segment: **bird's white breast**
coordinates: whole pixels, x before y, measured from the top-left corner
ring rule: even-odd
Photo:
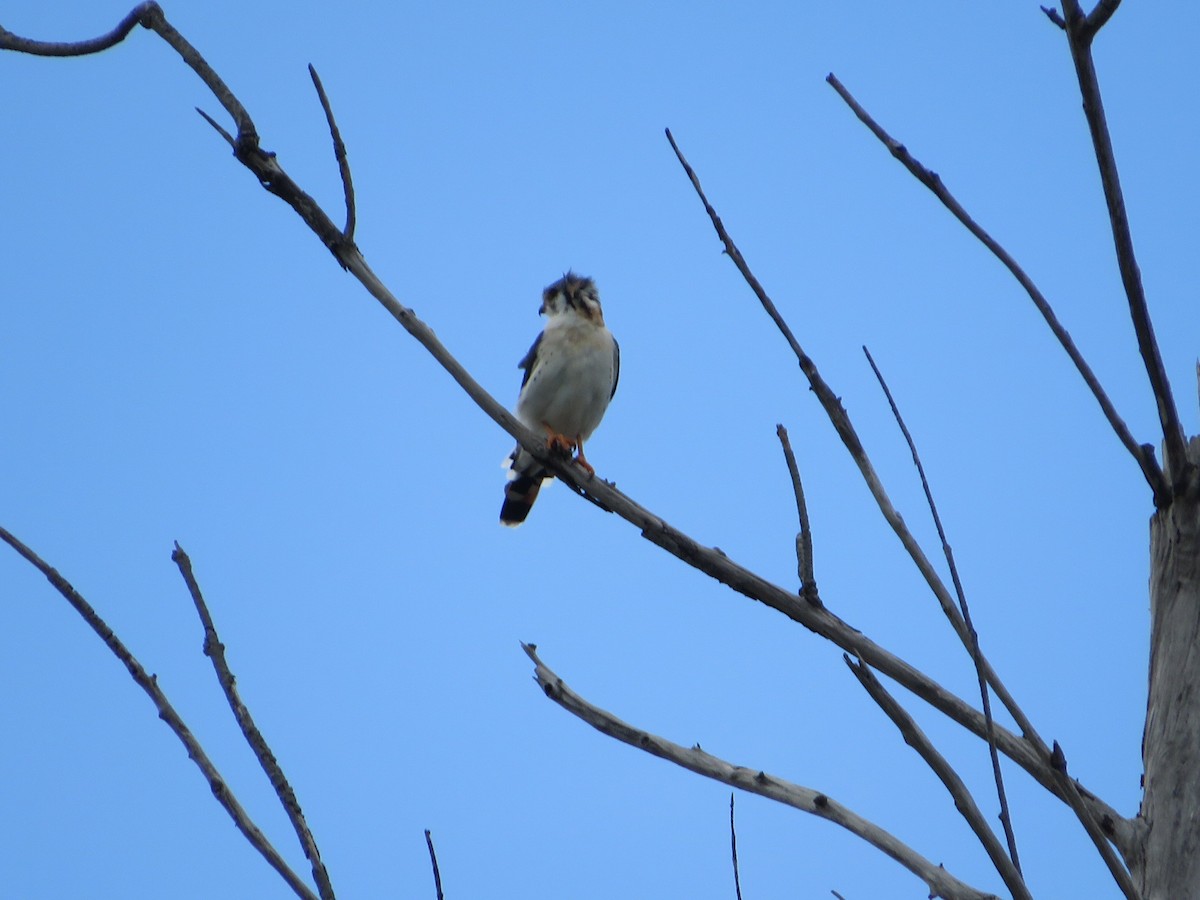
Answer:
[[[561,434],[586,441],[601,421],[611,398],[614,374],[614,340],[608,329],[572,314],[553,317],[547,324],[537,352],[537,358],[518,400],[517,415],[529,428],[541,431],[544,425]]]

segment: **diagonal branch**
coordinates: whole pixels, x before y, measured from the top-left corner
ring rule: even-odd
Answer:
[[[1000,809],[1000,817],[1012,862],[1019,875],[1021,868],[998,753],[994,737],[994,726],[989,695],[977,633],[972,622],[969,608],[951,547],[948,542],[917,448],[886,382],[868,349],[864,346],[863,351],[885,395],[893,414],[909,448],[922,485],[950,572],[963,618],[971,637],[970,651],[976,672],[981,699],[981,706],[988,729],[988,745]]]
[[[1183,430],[1156,339],[1134,250],[1129,222],[1091,50],[1091,44],[1096,32],[1115,10],[1117,3],[1102,4],[1089,16],[1084,16],[1077,0],[1062,0],[1069,46],[1077,76],[1085,114],[1099,169],[1120,272],[1138,345],[1155,399],[1165,444],[1165,464],[1168,468],[1172,490],[1182,491],[1188,480],[1188,471],[1193,468],[1187,457]],[[1165,504],[1165,498],[1156,495],[1160,509]]]
[[[137,685],[143,689],[155,705],[159,716],[182,742],[188,754],[208,782],[214,796],[249,842],[283,878],[296,895],[304,900],[319,900],[311,890],[286,863],[237,800],[227,783],[158,685],[156,676],[149,674],[107,624],[65,578],[7,530],[0,526],[0,538],[42,573],[84,620],[125,667]]]
[[[225,657],[224,646],[219,637],[195,576],[190,559],[177,541],[171,557],[179,569],[195,605],[204,630],[203,651],[212,661],[219,682],[243,735],[269,780],[296,833],[302,848],[310,862],[321,900],[334,900],[334,891],[314,837],[307,823],[293,790],[275,756],[237,691],[236,682]]]
[[[1009,857],[987,823],[965,784],[951,765],[934,747],[932,743],[912,718],[891,695],[864,663],[852,661],[850,657],[844,655],[844,660],[861,685],[897,727],[907,744],[914,748],[951,794],[957,808],[973,831],[1014,898],[1033,900],[1016,861]]]
[[[731,764],[702,750],[698,745],[690,749],[632,726],[579,696],[539,659],[535,645],[522,643],[522,647],[535,665],[535,679],[549,698],[569,712],[603,733],[701,775],[767,798],[830,821],[846,829],[898,862],[923,881],[930,888],[930,895],[955,900],[986,900],[993,897],[959,880],[874,823],[860,816],[822,793],[753,769]]]
[[[1118,438],[1137,462],[1154,493],[1156,503],[1164,501],[1169,491],[1162,472],[1153,456],[1153,448],[1139,446],[1065,328],[1059,321],[1045,297],[1011,255],[974,220],[946,188],[937,174],[926,168],[910,154],[905,146],[890,136],[861,106],[832,73],[825,79],[866,126],[910,172],[938,198],[946,207],[1011,273],[1025,290],[1090,389]]]
[[[346,224],[341,232],[346,241],[353,241],[356,224],[356,205],[353,184],[345,146],[336,122],[328,97],[321,81],[314,67],[310,64],[308,69],[322,106],[331,136],[342,182],[346,211]]]

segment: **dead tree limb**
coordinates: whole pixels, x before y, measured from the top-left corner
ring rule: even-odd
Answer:
[[[125,667],[135,682],[148,695],[158,711],[159,716],[182,742],[188,754],[207,781],[216,800],[227,812],[238,829],[249,842],[280,875],[298,897],[308,900],[318,900],[317,896],[287,864],[240,804],[225,780],[159,686],[155,675],[148,674],[142,665],[96,611],[72,585],[33,551],[4,528],[0,526],[0,538],[43,574],[64,599],[71,605]]]
[[[225,648],[219,637],[209,610],[195,576],[190,558],[176,541],[172,557],[180,571],[193,601],[204,630],[203,651],[211,660],[219,682],[242,733],[271,784],[296,833],[298,839],[312,868],[313,876],[322,900],[334,900],[334,891],[313,834],[307,823],[296,796],[277,759],[237,691],[235,678],[225,657]]]
[[[690,749],[640,729],[595,706],[577,694],[538,658],[536,646],[522,643],[522,647],[535,665],[535,679],[548,698],[602,733],[701,775],[767,798],[830,821],[846,829],[901,864],[928,885],[931,896],[954,900],[995,900],[994,896],[979,890],[952,876],[945,868],[932,862],[876,824],[860,816],[823,793],[770,775],[762,771],[735,765],[702,750],[698,745]]]

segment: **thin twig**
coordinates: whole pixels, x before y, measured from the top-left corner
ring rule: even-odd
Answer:
[[[972,622],[970,611],[951,548],[949,544],[914,440],[900,412],[887,383],[867,347],[863,346],[863,351],[884,393],[896,421],[906,441],[919,476],[952,579],[962,615],[971,636],[970,652],[976,672],[981,699],[981,706],[987,726],[989,751],[1000,810],[999,816],[1004,830],[1011,860],[1017,872],[1022,873],[995,737],[995,726],[977,633]]]
[[[736,900],[742,900],[742,894],[740,886],[740,875],[737,851],[737,841],[734,814],[735,793],[731,791],[730,800],[730,821],[731,843],[732,865],[735,882]]]
[[[821,376],[814,362],[803,350],[786,322],[751,270],[705,193],[694,170],[685,158],[668,128],[667,138],[704,207],[728,255],[790,346],[810,386],[858,468],[879,508],[931,589],[943,612],[968,651],[972,645],[969,631],[946,586],[890,499],[842,403]],[[989,682],[1024,734],[1043,755],[1049,752],[1031,723],[989,664],[984,660],[985,672]]]
[[[1062,30],[1066,30],[1066,23],[1061,17],[1057,9],[1051,7],[1041,6],[1042,12],[1047,16],[1050,21]]]
[[[42,573],[59,593],[78,613],[124,666],[137,685],[142,688],[154,704],[160,717],[182,742],[188,754],[207,781],[213,795],[230,816],[238,829],[287,883],[296,895],[307,900],[318,900],[317,896],[286,863],[237,800],[226,781],[158,685],[157,676],[149,674],[102,618],[72,585],[33,551],[4,528],[0,526],[0,538]]]
[[[781,443],[792,483],[799,520],[799,530],[796,537],[796,548],[798,572],[801,587],[800,593],[810,604],[821,604],[814,574],[813,549],[810,525],[801,478],[786,428],[781,424],[777,424],[777,435]]]
[[[207,113],[203,109],[196,107],[196,111],[215,131],[236,151],[237,144],[235,138],[222,126],[217,122]]]
[[[1091,44],[1096,31],[1115,11],[1116,4],[1099,5],[1093,13],[1095,19],[1085,16],[1077,0],[1063,0],[1063,9],[1069,45],[1083,102],[1083,107],[1095,153],[1107,207],[1118,264],[1138,345],[1156,403],[1165,445],[1165,465],[1169,468],[1171,488],[1179,492],[1186,486],[1188,472],[1192,467],[1186,456],[1184,434],[1156,338],[1133,245],[1130,226],[1096,72],[1091,52]],[[1156,490],[1156,501],[1160,509],[1167,504],[1168,498]]]
[[[425,829],[424,833],[430,857],[436,893],[436,900],[444,900],[441,877],[437,859],[429,828]]]
[[[734,765],[695,746],[687,748],[630,725],[610,713],[595,706],[577,694],[539,659],[536,646],[522,643],[522,647],[535,665],[535,678],[547,697],[602,733],[696,773],[731,786],[756,794],[835,823],[859,837],[898,862],[927,884],[931,895],[952,900],[989,900],[993,897],[956,878],[941,866],[932,862],[876,824],[860,816],[823,793],[770,775],[760,770]]]
[[[329,876],[312,833],[306,821],[294,792],[275,756],[237,691],[235,678],[225,657],[225,648],[218,635],[211,615],[194,574],[191,560],[177,541],[172,556],[184,580],[204,629],[203,651],[211,660],[219,682],[242,733],[271,784],[296,833],[301,846],[310,862],[321,900],[333,900],[334,893]]]
[[[843,659],[862,686],[898,728],[907,744],[914,748],[951,794],[957,808],[973,831],[1014,898],[1021,900],[1033,900],[1015,861],[1005,851],[986,821],[962,779],[942,755],[933,747],[932,743],[911,717],[862,662],[855,663],[847,654]]]
[[[1128,900],[1140,900],[1140,895],[1132,880],[1130,873],[1122,861],[1117,856],[1106,837],[1104,830],[1096,821],[1091,811],[1078,801],[1078,794],[1074,789],[1077,785],[1067,772],[1067,760],[1058,742],[1054,740],[1051,757],[1051,766],[1062,786],[1068,803],[1084,827],[1120,889]]]
[[[890,136],[865,110],[831,72],[826,80],[863,123],[913,175],[935,195],[943,204],[1010,272],[1025,290],[1072,361],[1095,398],[1118,438],[1138,463],[1158,502],[1169,494],[1162,471],[1153,457],[1153,448],[1139,446],[1065,328],[1058,320],[1051,306],[1032,280],[1009,253],[977,223],[946,188],[938,175],[925,167],[911,155],[905,146]]]
[[[346,149],[335,120],[331,105],[322,83],[314,67],[310,63],[308,69],[324,111],[334,147],[335,157],[338,163],[343,186],[346,211],[346,223],[342,233],[346,241],[353,241],[356,224],[356,205],[351,173],[348,161]]]

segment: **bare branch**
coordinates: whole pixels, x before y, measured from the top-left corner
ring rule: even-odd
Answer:
[[[444,900],[441,878],[438,863],[431,836],[430,830],[426,829],[424,833],[430,857],[436,893],[436,900]]]
[[[952,550],[948,542],[917,448],[886,382],[868,349],[864,345],[863,350],[888,402],[894,417],[907,443],[920,479],[951,575],[964,621],[971,637],[970,653],[975,667],[981,699],[981,705],[988,731],[987,739],[1000,810],[1000,819],[1004,829],[1010,857],[1018,874],[1022,872],[994,734],[995,727],[984,669],[984,659],[979,645],[978,636],[971,619],[970,612]]]
[[[1061,324],[1042,293],[1010,254],[973,219],[946,188],[937,174],[926,168],[910,154],[905,146],[890,136],[863,108],[831,72],[826,80],[866,126],[910,172],[938,198],[943,204],[1011,273],[1025,290],[1072,361],[1095,398],[1118,438],[1138,463],[1154,493],[1157,504],[1169,494],[1163,474],[1153,456],[1153,449],[1139,446],[1065,328]]]
[[[734,806],[735,794],[731,792],[730,803],[730,822],[732,865],[735,883],[736,896],[737,900],[742,900],[742,894],[740,886],[740,876],[737,852],[737,842],[734,815]]]
[[[778,778],[764,772],[734,765],[704,751],[698,746],[689,749],[632,726],[580,697],[539,659],[535,645],[521,643],[522,647],[535,665],[535,678],[547,696],[569,712],[603,733],[703,776],[768,798],[832,822],[846,829],[897,861],[923,881],[930,888],[930,895],[955,900],[982,900],[993,897],[953,877],[943,868],[927,859],[883,829],[838,803],[825,794]]]
[[[853,662],[849,656],[843,656],[844,660],[863,687],[899,729],[906,743],[914,748],[951,794],[956,807],[972,829],[1014,898],[1033,900],[1016,862],[1008,856],[987,823],[963,781],[910,716],[884,687],[865,664]]]
[[[356,223],[356,205],[352,179],[345,146],[336,123],[330,103],[322,83],[314,67],[310,63],[308,69],[324,111],[334,147],[335,157],[338,163],[343,186],[346,211],[346,224],[342,232],[344,238],[348,241],[353,241]]]
[[[811,531],[803,489],[798,467],[790,442],[787,430],[782,424],[777,424],[777,434],[782,446],[793,487],[799,520],[799,529],[796,539],[796,548],[799,578],[801,587],[800,593],[809,603],[820,604],[819,594],[814,575],[813,550]]]
[[[237,159],[255,173],[264,188],[284,200],[385,309],[442,366],[479,408],[561,481],[593,503],[620,516],[640,530],[642,536],[689,565],[727,585],[735,591],[775,609],[898,682],[956,722],[981,738],[987,734],[982,715],[922,672],[867,638],[864,634],[825,609],[802,602],[798,596],[771,583],[729,559],[723,552],[703,545],[638,504],[601,478],[593,478],[547,451],[544,438],[525,428],[510,412],[483,389],[413,311],[401,304],[371,270],[354,244],[346,241],[326,213],[285,173],[273,155],[247,143],[247,131],[239,130]],[[1042,786],[1061,797],[1061,789],[1038,747],[1006,730],[997,729],[998,747],[1031,774]],[[1133,826],[1110,806],[1089,793],[1082,799],[1108,827],[1115,842],[1122,848],[1130,847]],[[215,93],[225,85],[213,75],[205,78],[206,66],[188,61]],[[231,98],[247,121],[239,102]]]
[[[212,662],[219,682],[242,733],[270,782],[296,833],[302,848],[312,867],[312,872],[322,900],[334,900],[334,891],[314,837],[306,821],[294,792],[268,744],[236,689],[236,680],[225,658],[224,647],[218,636],[214,623],[195,577],[190,559],[177,541],[171,557],[179,569],[195,605],[204,630],[203,650]]]
[[[1050,21],[1062,30],[1066,30],[1066,24],[1057,10],[1051,7],[1041,6],[1042,12],[1047,16]]]
[[[1073,811],[1084,826],[1086,831],[1127,900],[1140,900],[1140,895],[1133,883],[1129,872],[1106,839],[1106,833],[1101,824],[1098,824],[1091,811],[1079,802],[1078,785],[1068,774],[1066,758],[1058,742],[1054,740],[1051,758],[1051,764],[1056,776],[1064,789],[1064,794]]]
[[[77,42],[43,42],[24,38],[9,32],[0,25],[0,49],[8,49],[33,55],[55,57],[67,57],[94,54],[110,48],[123,40],[137,24],[141,24],[146,27],[150,27],[144,19],[154,11],[158,10],[158,4],[154,2],[145,2],[137,6],[121,20],[113,30],[102,36]]]
[[[196,111],[232,148],[236,150],[237,144],[233,136],[222,126],[204,111],[200,107],[195,107]]]
[[[1098,31],[1104,26],[1120,6],[1121,0],[1100,0],[1091,13],[1086,16],[1085,28],[1090,41]]]
[[[7,530],[0,526],[0,538],[41,572],[126,668],[137,685],[143,689],[155,705],[159,716],[182,742],[188,754],[207,781],[215,798],[230,816],[236,826],[251,844],[281,876],[297,896],[309,900],[318,900],[317,896],[286,863],[239,803],[223,777],[158,685],[156,676],[148,673],[107,624],[65,578]]]
[[[1156,339],[1136,258],[1118,171],[1091,51],[1091,42],[1097,30],[1115,11],[1116,3],[1101,3],[1093,13],[1094,18],[1084,16],[1077,0],[1063,0],[1063,10],[1067,25],[1066,33],[1080,88],[1084,111],[1096,156],[1109,217],[1118,264],[1139,348],[1155,399],[1165,444],[1165,464],[1169,470],[1171,489],[1181,492],[1187,484],[1189,471],[1193,468],[1187,458],[1183,430]],[[1168,498],[1156,490],[1156,503],[1160,508],[1168,503]]]
[[[891,501],[869,458],[841,402],[822,378],[813,361],[802,349],[782,316],[753,273],[705,194],[696,174],[682,153],[668,129],[667,138],[706,210],[727,253],[791,347],[810,386],[858,468],[879,508],[922,575],[963,644],[970,652],[972,641],[969,630],[942,580]],[[1024,734],[1045,757],[1049,750],[990,664],[983,660],[987,679]]]

